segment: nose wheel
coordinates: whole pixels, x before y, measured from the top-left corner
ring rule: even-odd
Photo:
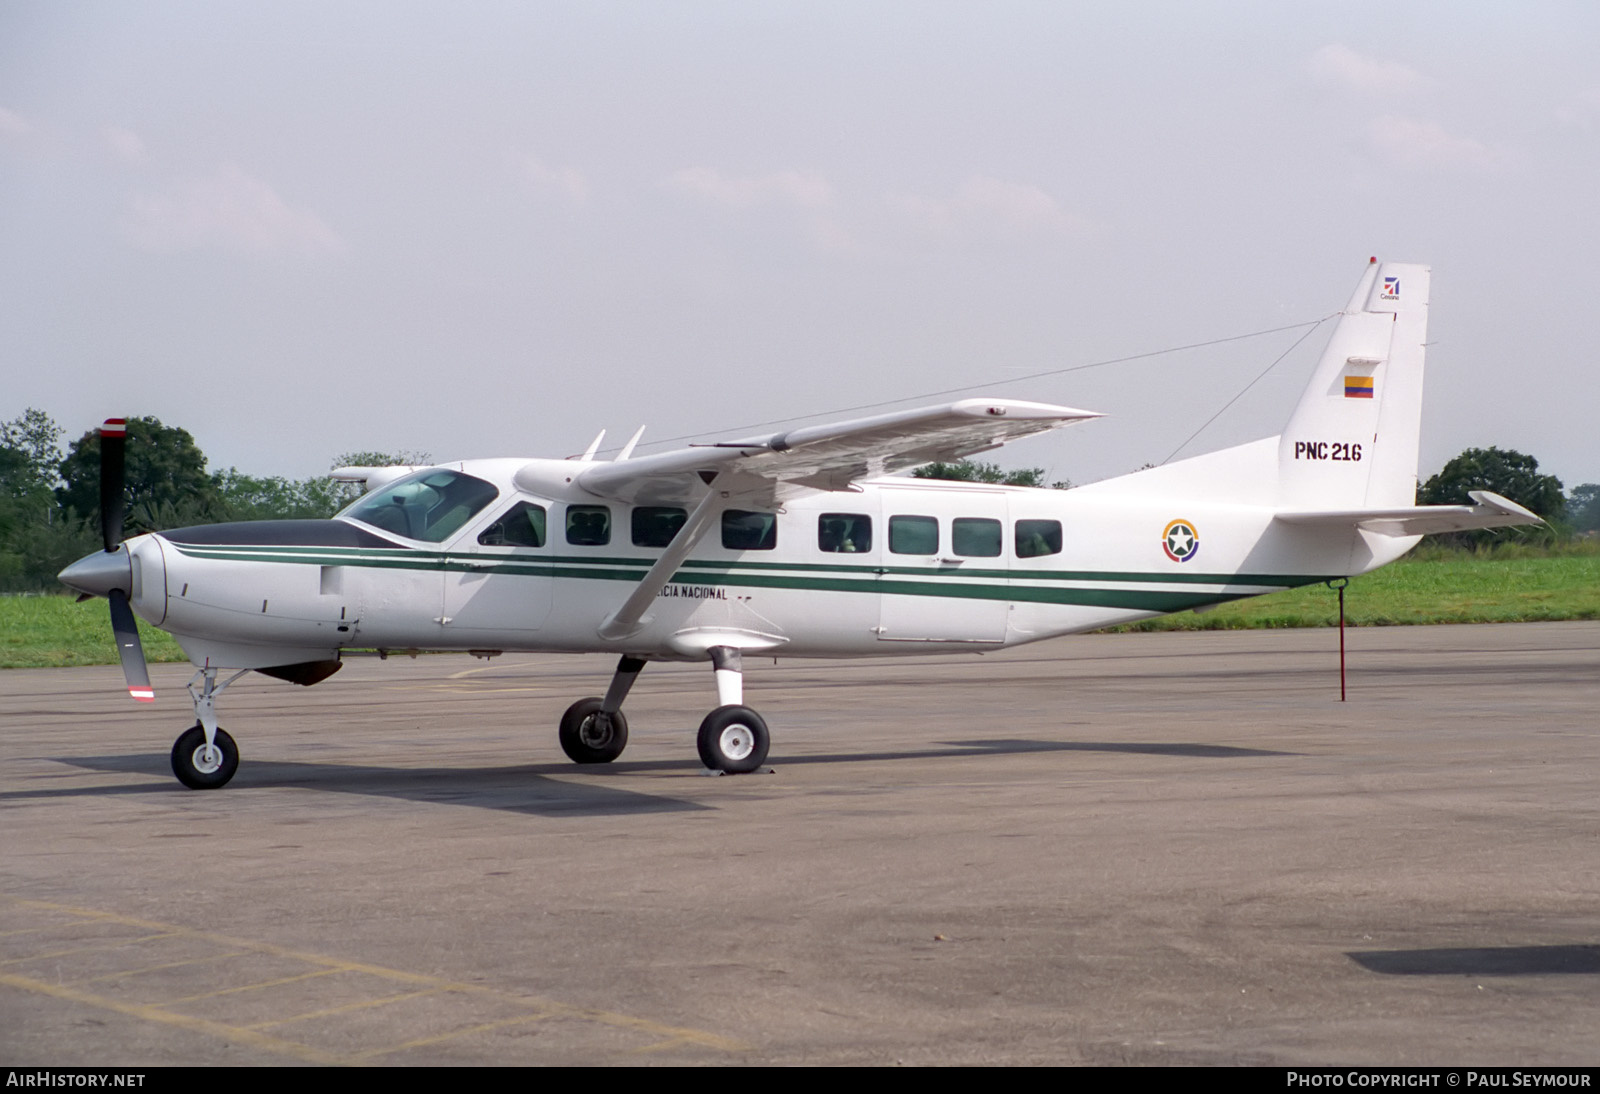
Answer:
[[[171,754],[172,770],[181,783],[192,789],[215,789],[226,785],[234,775],[239,763],[238,749],[232,737],[219,727],[215,731],[213,743],[207,745],[204,727],[197,723],[178,737]]]

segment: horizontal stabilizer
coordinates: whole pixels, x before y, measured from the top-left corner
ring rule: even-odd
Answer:
[[[1418,506],[1388,509],[1322,510],[1282,511],[1275,518],[1283,523],[1331,526],[1353,526],[1385,536],[1399,537],[1544,523],[1540,517],[1524,507],[1490,491],[1470,491],[1470,496],[1476,504],[1468,506]]]

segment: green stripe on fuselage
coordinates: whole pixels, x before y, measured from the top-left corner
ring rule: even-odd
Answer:
[[[694,584],[1099,606],[1156,612],[1173,612],[1327,580],[1321,575],[1162,573],[1103,571],[894,566],[744,561],[687,560],[676,576]],[[417,570],[627,582],[640,581],[653,559],[603,555],[506,556],[426,550],[271,546],[225,547],[173,544],[182,555],[203,559],[308,565]],[[1222,586],[1208,591],[1084,588],[1067,582]]]

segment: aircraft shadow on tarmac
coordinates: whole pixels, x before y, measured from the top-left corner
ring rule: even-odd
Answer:
[[[708,806],[662,795],[648,794],[606,785],[552,779],[547,776],[582,771],[571,764],[476,768],[392,768],[329,763],[285,762],[251,760],[224,794],[252,788],[299,788],[553,816],[617,815],[706,810]],[[191,794],[172,779],[168,757],[160,754],[56,757],[59,762],[100,772],[147,775],[161,780],[157,786],[146,783],[2,793],[0,799],[107,796],[166,792]]]
[[[703,810],[715,807],[673,797],[620,788],[611,782],[572,781],[571,775],[622,776],[632,773],[679,771],[686,775],[701,770],[691,761],[625,761],[586,767],[565,763],[476,768],[396,768],[312,762],[250,760],[233,783],[235,789],[293,787],[494,809],[538,815],[619,815]],[[1278,751],[1187,743],[1073,742],[1020,739],[941,741],[941,747],[914,750],[798,755],[778,759],[773,766],[973,757],[1055,752],[1110,752],[1194,758],[1249,758],[1293,755]],[[161,780],[158,786],[145,783],[3,792],[0,801],[60,797],[87,797],[166,792],[189,794],[172,780],[168,756],[160,754],[53,757],[57,762],[97,772],[144,775]]]
[[[1568,945],[1444,948],[1380,951],[1355,951],[1346,955],[1369,971],[1388,975],[1407,976],[1433,975],[1504,976],[1600,973],[1600,945]]]

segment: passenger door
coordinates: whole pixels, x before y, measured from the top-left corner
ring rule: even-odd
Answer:
[[[884,574],[881,579],[879,639],[888,642],[958,642],[999,645],[1005,639],[1010,607],[1006,553],[1007,502],[1004,493],[953,488],[945,491],[883,489]],[[936,523],[937,541],[929,542],[930,520]]]

